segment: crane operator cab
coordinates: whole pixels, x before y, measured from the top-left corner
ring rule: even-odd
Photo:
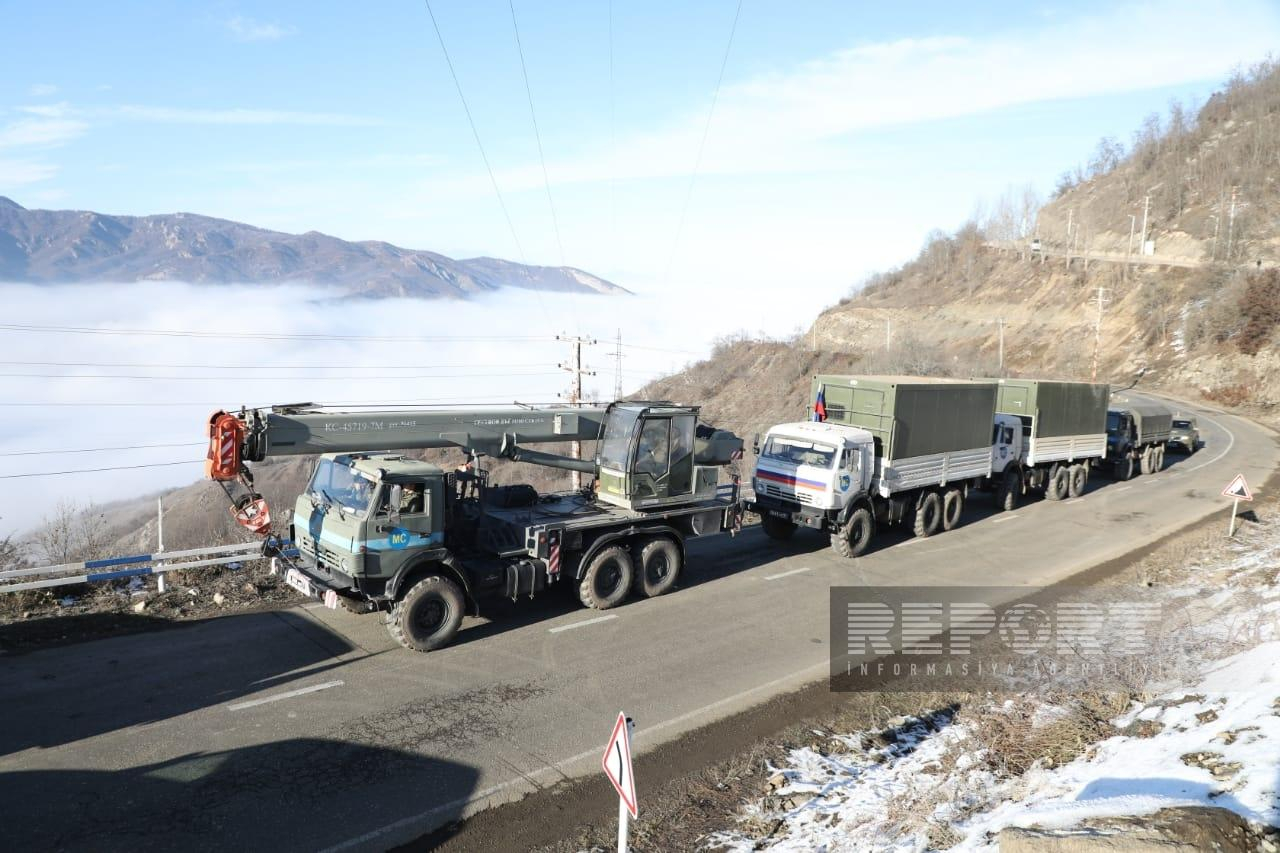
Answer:
[[[616,403],[609,407],[597,453],[598,500],[630,511],[687,503],[690,499],[715,496],[719,467],[741,457],[742,443],[734,434],[698,424],[698,408],[666,404]]]

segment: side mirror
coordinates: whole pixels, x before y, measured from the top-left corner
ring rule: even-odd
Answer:
[[[752,447],[753,453],[758,456],[760,449],[760,435],[758,432],[753,435]]]
[[[401,522],[400,508],[403,495],[403,487],[398,484],[391,486],[389,493],[389,521],[394,525],[398,526]]]

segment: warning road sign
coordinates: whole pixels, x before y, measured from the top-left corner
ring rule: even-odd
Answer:
[[[637,816],[637,804],[629,739],[629,731],[625,714],[620,712],[602,759],[602,764],[604,771],[616,790],[631,816]]]
[[[1221,495],[1239,500],[1252,501],[1252,495],[1248,487],[1243,474],[1238,474],[1224,490]]]

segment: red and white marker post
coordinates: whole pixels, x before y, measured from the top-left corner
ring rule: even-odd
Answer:
[[[619,797],[619,814],[618,849],[619,853],[626,853],[628,846],[628,829],[629,817],[636,817],[638,813],[630,746],[630,734],[635,722],[620,711],[602,758],[603,770],[618,793]]]

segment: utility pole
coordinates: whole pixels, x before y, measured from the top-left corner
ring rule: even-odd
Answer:
[[[891,347],[891,319],[886,318],[886,331],[885,348],[886,356],[890,353]]]
[[[1132,259],[1132,247],[1136,226],[1136,215],[1130,214],[1131,225],[1129,238],[1126,255],[1126,274],[1131,273]]]
[[[1074,208],[1069,209],[1065,247],[1065,258],[1064,269],[1069,269],[1071,260],[1072,241],[1074,214]]]
[[[1005,320],[1001,316],[997,321],[999,329],[999,371],[1003,376],[1004,368],[1004,330]]]
[[[1233,240],[1234,222],[1236,215],[1237,197],[1238,187],[1233,185],[1231,203],[1229,214],[1229,223],[1225,257],[1224,259],[1229,262],[1231,257],[1233,245]]]
[[[622,377],[622,350],[621,329],[618,328],[615,343],[615,383],[614,400],[620,400],[623,394]]]
[[[1149,207],[1151,198],[1148,193],[1144,199],[1144,204],[1143,223],[1141,233],[1140,255],[1146,256],[1147,236]]]
[[[570,344],[573,348],[573,356],[571,362],[558,364],[559,368],[570,373],[572,377],[569,394],[571,406],[579,406],[582,401],[582,375],[595,376],[595,371],[584,370],[582,363],[582,345],[594,345],[598,342],[594,339],[580,336],[557,335],[556,339]],[[581,441],[573,441],[571,447],[571,457],[575,459],[581,459]],[[572,487],[576,490],[582,488],[581,472],[575,471],[572,474]]]
[[[1092,366],[1092,376],[1093,382],[1097,380],[1099,360],[1100,342],[1100,332],[1104,309],[1110,300],[1107,289],[1099,286],[1094,297],[1097,308],[1095,327],[1095,343]]]

